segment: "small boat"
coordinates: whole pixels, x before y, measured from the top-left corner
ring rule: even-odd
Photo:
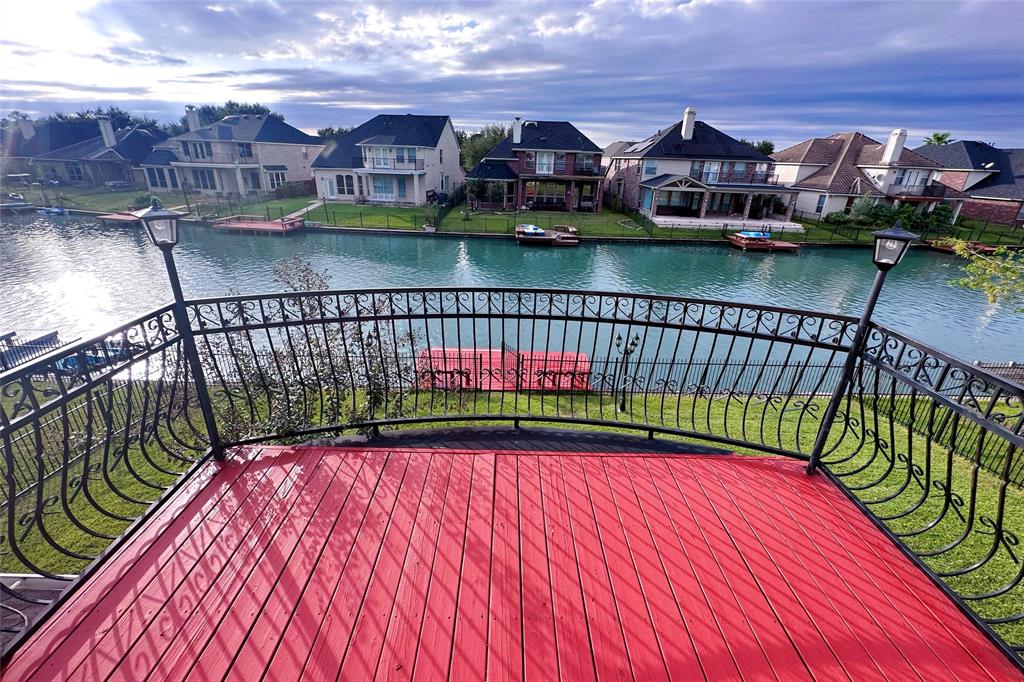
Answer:
[[[25,200],[23,195],[18,193],[7,193],[0,201],[0,214],[6,214],[11,213],[16,214],[36,209],[33,205]]]
[[[939,239],[935,240],[925,240],[924,243],[928,245],[931,250],[944,253],[955,254],[955,251],[950,240],[944,239]],[[973,252],[985,255],[991,254],[995,252],[996,248],[978,241],[967,241],[965,245]]]
[[[35,212],[41,215],[58,216],[63,216],[68,215],[68,210],[64,208],[58,207],[40,207]]]
[[[771,232],[749,231],[741,231],[734,234],[729,235],[728,240],[732,246],[743,250],[764,251],[771,252],[775,251],[794,252],[800,250],[800,245],[794,243],[772,239]]]
[[[551,246],[562,247],[572,247],[579,246],[579,239],[574,228],[570,226],[558,226],[554,229],[546,230],[531,224],[518,224],[515,232],[517,244],[525,245]],[[564,232],[556,228],[568,228]]]

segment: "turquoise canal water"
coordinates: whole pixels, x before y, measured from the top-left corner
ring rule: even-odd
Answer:
[[[203,227],[183,226],[181,242],[175,252],[186,296],[220,295],[233,291],[246,293],[278,290],[272,271],[274,263],[298,254],[329,273],[335,288],[360,288],[433,285],[553,287],[658,293],[776,305],[857,315],[861,309],[875,271],[867,250],[805,249],[799,254],[748,254],[721,246],[673,246],[653,244],[586,244],[577,249],[522,248],[510,240],[436,238],[429,236],[388,236],[311,232],[275,237],[222,234]],[[101,332],[170,299],[161,256],[139,230],[99,226],[84,219],[33,217],[4,219],[0,229],[0,333],[59,330],[65,338]],[[982,294],[950,286],[947,281],[960,271],[957,259],[920,250],[909,254],[903,264],[891,273],[875,316],[883,323],[965,360],[1024,361],[1024,316],[987,302]]]

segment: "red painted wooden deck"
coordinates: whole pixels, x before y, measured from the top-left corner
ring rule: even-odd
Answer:
[[[620,679],[1018,679],[1015,667],[823,476],[806,477],[796,461],[729,456],[514,453],[309,447],[257,449],[218,467],[212,464],[172,500],[17,653],[3,672],[4,680],[43,679],[337,679]]]

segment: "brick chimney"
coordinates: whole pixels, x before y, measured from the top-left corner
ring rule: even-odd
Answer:
[[[104,146],[107,148],[111,148],[117,145],[117,141],[111,121],[108,116],[99,116],[97,119]]]
[[[514,118],[512,125],[512,138],[513,144],[520,144],[522,139],[522,119],[518,116]]]
[[[885,165],[893,165],[897,163],[903,150],[906,138],[908,134],[906,129],[895,129],[890,133],[883,152],[881,163]]]
[[[189,132],[198,130],[201,126],[198,112],[194,105],[186,105],[185,109],[186,111],[186,118]]]
[[[687,140],[692,140],[696,114],[696,110],[688,106],[683,113],[681,132],[682,139]]]

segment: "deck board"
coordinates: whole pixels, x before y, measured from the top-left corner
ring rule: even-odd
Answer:
[[[187,484],[4,665],[3,679],[409,679],[663,679],[1020,679],[1017,669],[825,476],[806,477],[798,463],[781,459],[669,454],[513,452],[351,447],[260,448],[234,453],[227,464],[211,463]]]

